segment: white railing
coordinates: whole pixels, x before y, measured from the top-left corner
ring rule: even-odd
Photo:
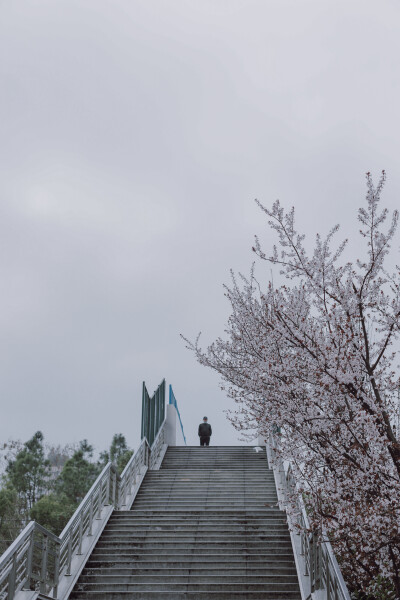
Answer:
[[[59,538],[32,520],[20,534],[9,548],[2,554],[0,565],[0,600],[13,599],[17,591],[23,587],[27,589],[36,589],[45,594],[52,588],[57,591],[59,572],[59,560],[60,542]]]
[[[143,467],[149,467],[150,457],[151,454],[149,445],[146,438],[144,438],[141,443],[137,451],[131,458],[122,472],[119,483],[119,493],[117,507],[120,510],[131,504],[131,498],[134,491],[143,476]]]
[[[154,468],[160,464],[166,449],[165,438],[165,420],[150,450],[147,438],[143,439],[137,451],[131,458],[120,477],[113,463],[108,463],[96,480],[82,501],[59,537],[33,521],[29,523],[13,543],[0,558],[0,600],[13,600],[20,590],[34,590],[62,600],[67,597],[83,566],[89,553],[96,542],[114,509],[120,510],[130,506],[148,468]]]
[[[167,447],[166,440],[166,420],[164,420],[150,450],[150,448],[146,438],[143,439],[136,453],[133,455],[123,471],[120,478],[119,486],[118,509],[121,510],[132,503],[134,490],[140,482],[143,476],[143,466],[153,469],[158,468],[163,458]]]
[[[164,456],[165,452],[167,448],[166,439],[166,418],[160,428],[151,448],[150,458],[149,469],[158,469]]]
[[[71,576],[71,569],[72,559],[75,554],[81,555],[84,538],[92,536],[92,533],[94,520],[101,520],[103,507],[111,505],[116,506],[118,494],[118,483],[119,477],[116,468],[112,463],[108,463],[94,483],[78,507],[68,523],[60,535],[60,561],[59,570],[60,576],[63,574]]]
[[[302,496],[298,489],[296,481],[290,464],[285,465],[280,455],[276,452],[277,442],[272,433],[267,448],[269,458],[274,472],[280,506],[284,510],[296,497],[296,518],[288,517],[293,529],[291,535],[303,600],[314,598],[321,600],[351,600],[349,592],[345,583],[331,545],[326,535],[318,535],[310,533],[310,526]]]

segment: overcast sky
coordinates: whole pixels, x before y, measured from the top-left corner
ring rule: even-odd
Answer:
[[[389,173],[384,202],[393,209],[398,203],[400,188],[400,72],[399,0],[107,0],[0,0],[0,353],[1,442],[11,438],[27,439],[40,428],[50,443],[65,443],[87,438],[101,451],[115,432],[124,432],[130,445],[136,447],[140,436],[141,384],[144,379],[151,393],[164,376],[174,387],[189,444],[197,444],[196,427],[206,413],[214,429],[213,444],[238,444],[240,439],[222,412],[231,405],[218,386],[218,377],[197,364],[178,335],[193,337],[201,330],[206,344],[222,333],[229,309],[221,284],[229,281],[229,268],[248,272],[254,257],[251,251],[254,233],[260,235],[266,250],[273,243],[254,198],[270,205],[276,198],[297,209],[300,227],[311,235],[341,221],[345,235],[357,230],[356,211],[365,196],[365,171]],[[262,264],[258,271],[261,281],[267,281],[269,270]]]

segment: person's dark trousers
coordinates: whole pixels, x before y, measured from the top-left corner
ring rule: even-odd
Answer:
[[[201,437],[200,438],[200,446],[209,446],[210,441],[210,437],[208,435],[207,437],[203,436]]]

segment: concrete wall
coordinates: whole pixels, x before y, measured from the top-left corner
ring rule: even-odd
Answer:
[[[170,446],[184,446],[185,444],[177,411],[174,405],[168,404],[167,409],[166,433],[167,443]]]

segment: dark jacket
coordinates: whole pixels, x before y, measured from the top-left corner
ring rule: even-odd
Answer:
[[[200,424],[198,430],[198,436],[201,437],[210,437],[212,434],[212,429],[210,424],[208,423],[204,423],[204,422]]]

